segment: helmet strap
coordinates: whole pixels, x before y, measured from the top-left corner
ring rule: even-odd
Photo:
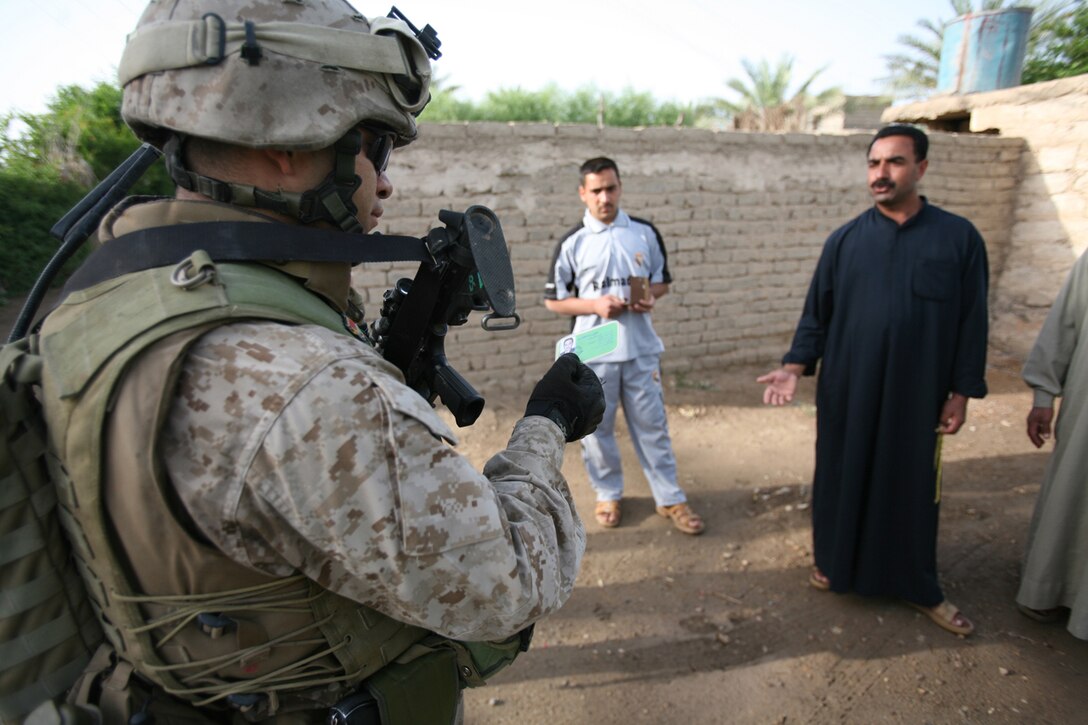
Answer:
[[[330,222],[346,232],[365,232],[356,215],[358,211],[352,197],[363,181],[355,172],[356,158],[362,148],[362,133],[357,128],[350,131],[334,144],[334,168],[318,186],[304,192],[268,191],[254,186],[224,181],[199,174],[186,168],[183,153],[185,137],[173,133],[163,146],[164,158],[170,178],[181,188],[200,194],[218,202],[272,211],[295,219],[304,224],[312,224],[318,221]]]

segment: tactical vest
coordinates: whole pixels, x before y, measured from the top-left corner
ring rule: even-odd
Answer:
[[[280,579],[241,566],[204,541],[176,499],[158,456],[158,440],[187,350],[205,331],[233,320],[264,319],[293,324],[315,324],[344,333],[341,316],[287,275],[258,264],[216,264],[199,251],[176,268],[159,268],[118,277],[68,296],[42,326],[43,390],[62,519],[91,600],[117,657],[139,676],[197,708],[236,707],[254,722],[282,712],[328,707],[363,681],[385,683],[383,715],[393,722],[428,717],[415,690],[424,680],[432,706],[455,707],[461,684],[476,685],[514,659],[519,649],[516,638],[491,646],[454,643],[322,589],[301,575]],[[128,702],[117,711],[137,711],[142,704]]]

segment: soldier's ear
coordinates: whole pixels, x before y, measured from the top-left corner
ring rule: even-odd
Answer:
[[[266,162],[274,168],[281,174],[287,176],[293,175],[297,173],[297,160],[294,152],[288,150],[268,149],[263,149],[259,152],[264,158]]]
[[[919,180],[924,175],[928,167],[928,158],[923,160],[918,164],[919,176]]]
[[[307,151],[268,149],[253,150],[260,157],[262,172],[282,180],[285,189],[299,191],[317,183],[328,174],[333,162],[331,150]],[[275,184],[277,179],[270,179],[266,183]]]

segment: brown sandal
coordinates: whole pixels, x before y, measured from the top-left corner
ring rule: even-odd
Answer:
[[[812,572],[810,573],[809,582],[810,586],[821,591],[829,591],[831,584],[830,579],[814,566]]]
[[[700,517],[691,508],[685,501],[671,506],[656,506],[656,512],[660,515],[670,519],[676,528],[686,534],[695,535],[701,534],[705,530],[705,525]]]
[[[619,526],[621,518],[621,509],[619,500],[609,500],[607,501],[597,501],[595,508],[595,518],[599,525],[605,528],[614,528]]]
[[[933,607],[927,607],[910,602],[907,603],[927,616],[940,627],[954,634],[968,637],[975,629],[974,624],[953,604],[945,600]]]
[[[1044,609],[1036,609],[1017,603],[1017,607],[1021,614],[1037,622],[1044,623],[1053,623],[1061,619],[1063,615],[1063,607],[1056,607]]]

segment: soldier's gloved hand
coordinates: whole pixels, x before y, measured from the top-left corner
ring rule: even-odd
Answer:
[[[534,388],[525,411],[525,416],[536,415],[547,417],[557,423],[563,431],[568,442],[573,442],[593,432],[602,419],[605,409],[605,403],[602,385],[596,374],[573,353],[567,353],[559,357]]]

